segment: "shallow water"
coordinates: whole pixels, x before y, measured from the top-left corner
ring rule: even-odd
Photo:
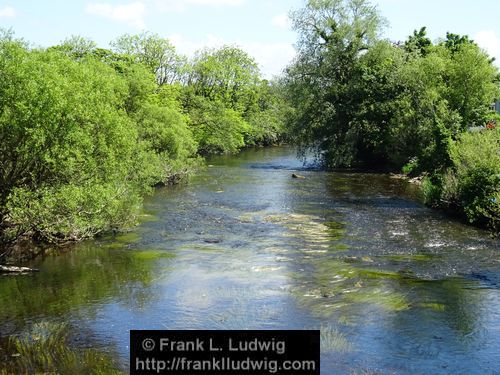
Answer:
[[[378,373],[389,374],[495,374],[500,363],[500,269],[499,242],[489,238],[486,232],[465,225],[423,206],[416,197],[415,187],[385,175],[341,172],[326,173],[304,167],[290,148],[247,150],[237,156],[212,158],[210,165],[186,185],[158,190],[155,195],[147,199],[141,225],[131,233],[87,242],[62,255],[49,255],[33,262],[41,271],[33,275],[0,278],[0,337],[21,335],[40,322],[66,322],[70,328],[70,345],[80,348],[93,347],[113,357],[123,371],[128,368],[129,329],[322,329],[322,374]],[[292,179],[291,174],[297,171],[307,179]]]

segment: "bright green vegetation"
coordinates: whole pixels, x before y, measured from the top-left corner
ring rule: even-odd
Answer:
[[[452,165],[442,176],[438,176],[435,181],[428,179],[424,186],[428,201],[433,204],[440,205],[462,212],[471,223],[488,224],[495,234],[500,234],[500,129],[496,129],[479,133],[466,133],[461,135],[456,142],[452,143],[450,150]]]
[[[452,208],[467,217],[470,222],[489,225],[498,232],[500,217],[499,196],[500,192],[499,131],[486,129],[471,133],[467,130],[472,126],[483,126],[496,115],[490,111],[491,103],[500,96],[498,71],[490,57],[466,36],[447,33],[446,37],[434,43],[427,37],[425,27],[415,32],[404,43],[394,43],[379,38],[385,22],[375,6],[366,0],[308,0],[304,8],[292,14],[295,28],[299,35],[298,56],[284,78],[294,112],[290,119],[291,132],[304,150],[312,148],[326,167],[362,166],[392,168],[411,175],[428,174],[425,193],[429,203]]]
[[[264,145],[279,142],[283,134],[284,115],[288,110],[276,84],[261,79],[256,62],[244,52],[234,47],[200,51],[192,61],[179,55],[168,41],[153,34],[125,35],[117,39],[110,50],[99,48],[91,41],[78,37],[73,37],[56,46],[45,49],[32,48],[24,41],[15,39],[10,31],[1,31],[0,39],[0,244],[8,244],[27,236],[46,242],[65,242],[91,237],[108,230],[126,227],[136,222],[144,196],[156,185],[177,182],[201,162],[201,154],[235,152],[246,145]]]

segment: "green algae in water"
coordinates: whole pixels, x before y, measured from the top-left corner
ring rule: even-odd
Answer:
[[[100,247],[102,247],[106,249],[113,250],[117,250],[126,248],[126,244],[119,242],[114,242],[110,243],[104,244]]]
[[[240,222],[245,223],[251,223],[255,221],[255,214],[251,213],[246,213],[241,215],[237,218]]]
[[[363,263],[358,266],[337,258],[329,258],[319,257],[308,261],[314,268],[313,275],[314,283],[303,283],[294,292],[299,303],[306,308],[310,309],[316,316],[328,317],[338,312],[342,313],[353,308],[353,305],[370,305],[389,311],[400,311],[408,309],[410,306],[405,295],[397,291],[393,286],[394,280],[399,280],[404,277],[397,272],[382,269],[362,267],[362,264],[366,264],[362,258],[355,259]],[[291,276],[299,280],[304,278],[299,272]]]
[[[335,244],[331,246],[331,249],[338,251],[345,251],[349,250],[350,247],[349,246],[345,244],[339,243],[340,244]]]
[[[376,305],[388,311],[401,311],[409,309],[410,306],[405,296],[402,294],[392,290],[385,290],[381,288],[359,288],[359,290],[355,292],[349,293],[346,299],[350,302],[354,303],[365,304],[367,303]]]
[[[161,250],[149,250],[145,251],[135,251],[133,256],[135,259],[144,260],[154,260],[164,258],[168,258],[167,259],[176,257],[175,256],[175,255],[170,252],[165,251]]]
[[[323,224],[329,229],[334,230],[341,230],[345,229],[346,224],[342,222],[332,221],[328,221]]]
[[[386,258],[395,262],[414,262],[412,261],[423,262],[430,261],[436,257],[436,255],[432,254],[395,254],[397,255],[392,255],[384,256],[384,258]]]
[[[439,312],[441,312],[445,311],[446,308],[444,304],[431,302],[425,302],[417,304],[418,307],[429,309]]]
[[[329,238],[335,240],[339,240],[345,236],[346,231],[345,227],[345,223],[333,221],[329,221],[322,224],[327,228]]]
[[[117,241],[124,243],[136,243],[140,241],[141,237],[138,233],[134,232],[131,232],[127,233],[121,234],[115,237],[114,240]]]
[[[396,272],[371,268],[359,268],[358,270],[357,268],[357,273],[360,277],[374,279],[401,279],[402,275]]]
[[[226,250],[216,245],[219,245],[217,244],[213,244],[205,243],[207,244],[191,243],[193,244],[188,244],[176,247],[177,250],[184,251],[208,252],[221,252]]]
[[[140,216],[139,214],[139,219],[140,223],[157,222],[159,221],[159,218],[157,216],[150,214],[141,214]]]

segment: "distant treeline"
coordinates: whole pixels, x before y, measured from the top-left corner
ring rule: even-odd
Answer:
[[[0,245],[7,245],[26,235],[41,241],[57,242],[87,238],[104,231],[130,225],[139,211],[143,195],[152,190],[152,186],[176,181],[199,164],[203,155],[214,153],[232,153],[247,145],[267,145],[279,142],[283,134],[285,114],[289,111],[277,85],[262,79],[256,62],[242,50],[230,46],[199,51],[192,59],[179,55],[169,41],[154,34],[124,35],[111,44],[111,49],[98,48],[94,42],[80,37],[71,37],[59,45],[48,48],[32,48],[27,42],[15,38],[11,31],[3,30],[0,34]]]
[[[294,26],[299,35],[297,58],[288,69],[284,79],[288,100],[294,111],[289,124],[290,132],[303,149],[313,148],[326,167],[364,166],[375,167],[388,167],[412,175],[425,175],[424,192],[428,203],[449,209],[464,216],[472,223],[489,226],[498,233],[500,226],[500,123],[495,124],[500,118],[492,109],[492,104],[500,95],[498,70],[490,57],[466,36],[449,33],[435,44],[427,37],[425,27],[413,33],[406,41],[395,43],[379,38],[385,22],[374,5],[366,0],[309,0],[303,9],[291,13]]]

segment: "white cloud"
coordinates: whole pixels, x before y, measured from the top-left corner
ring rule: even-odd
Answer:
[[[144,28],[145,26],[144,18],[145,12],[145,4],[141,2],[134,2],[129,4],[122,4],[112,5],[108,3],[88,3],[86,7],[86,13],[118,21],[125,22],[128,24],[137,28]]]
[[[291,26],[291,22],[290,19],[287,14],[283,13],[283,14],[276,15],[272,20],[272,24],[280,28],[288,28]]]
[[[473,40],[482,48],[487,51],[489,55],[496,58],[496,63],[499,64],[500,62],[500,36],[496,35],[495,31],[489,30],[480,31],[474,35]]]
[[[288,43],[273,43],[253,42],[229,41],[207,33],[202,40],[193,41],[186,38],[179,34],[171,34],[169,39],[174,45],[179,53],[191,56],[198,50],[205,48],[217,48],[226,45],[234,45],[245,51],[257,61],[262,73],[265,78],[270,78],[281,73],[284,68],[292,61],[296,54],[295,50],[292,44]]]
[[[157,0],[155,1],[157,8],[161,11],[182,11],[191,6],[206,6],[211,7],[234,6],[238,6],[243,4],[245,0]]]
[[[17,13],[15,9],[11,6],[8,5],[1,8],[0,9],[0,18],[12,18],[17,16]]]

